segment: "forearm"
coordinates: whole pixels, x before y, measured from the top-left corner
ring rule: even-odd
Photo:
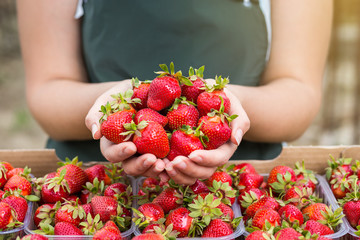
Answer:
[[[35,118],[50,137],[59,140],[78,140],[91,139],[91,132],[85,127],[85,117],[88,111],[93,104],[97,97],[116,84],[116,82],[111,82],[95,84],[91,84],[82,82],[67,80],[51,80],[30,88],[27,88],[27,99],[30,110]]]
[[[244,139],[252,141],[271,142],[291,141],[299,137],[308,127],[318,112],[321,102],[321,93],[320,89],[315,89],[299,81],[288,78],[283,78],[259,87],[251,87],[232,85],[228,88],[239,98],[250,119],[250,130],[245,134]]]

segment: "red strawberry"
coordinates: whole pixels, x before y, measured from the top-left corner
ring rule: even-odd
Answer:
[[[220,237],[229,235],[233,233],[234,232],[230,224],[220,219],[212,219],[210,223],[205,229],[202,236],[203,238]]]
[[[250,173],[241,173],[238,178],[238,183],[236,187],[239,189],[240,193],[244,191],[245,189],[254,188],[259,188],[262,183],[263,183],[263,179],[264,179],[262,175]]]
[[[162,218],[164,218],[164,212],[161,206],[155,203],[146,203],[142,205],[137,209],[138,210],[134,209],[134,216],[135,214],[134,220],[135,224],[139,226],[140,227],[145,227],[148,225],[156,222]]]
[[[307,221],[306,221],[304,229],[305,230],[309,231],[312,234],[325,235],[329,235],[334,233],[334,231],[327,226],[318,222],[314,220],[309,220]]]
[[[168,226],[173,223],[173,230],[179,232],[178,238],[179,237],[184,237],[188,236],[189,231],[192,225],[193,218],[189,216],[190,212],[187,208],[183,207],[180,207],[170,212],[166,219],[165,225]]]
[[[165,189],[153,200],[154,205],[155,204],[159,204],[163,209],[165,214],[169,213],[169,211],[177,208],[181,206],[182,200],[182,195],[175,189],[170,187]]]
[[[142,184],[142,188],[154,188],[160,184],[159,180],[155,178],[154,178],[149,177],[145,178]]]
[[[167,117],[169,121],[169,126],[170,130],[175,130],[180,128],[184,125],[187,125],[191,127],[196,127],[197,123],[199,119],[199,113],[197,109],[196,108],[194,103],[186,100],[186,98],[182,97],[181,98],[177,98],[167,114]]]
[[[21,238],[21,240],[48,240],[48,238],[43,235],[39,234],[29,234],[31,235],[27,235]]]
[[[235,219],[234,218],[234,213],[231,207],[230,206],[225,204],[221,202],[217,207],[218,208],[221,210],[222,214],[222,216],[229,218],[231,220]]]
[[[327,213],[329,211],[329,207],[326,204],[322,203],[315,203],[303,209],[302,212],[305,215],[311,220],[319,221],[320,220],[326,220],[326,219],[323,213]]]
[[[165,228],[166,229],[164,225],[165,224],[154,223],[152,224],[150,224],[144,228],[142,232],[143,234],[148,233],[153,233],[157,232],[155,230],[156,227],[159,227],[161,231],[161,232],[165,232]]]
[[[213,181],[221,182],[224,183],[228,182],[230,187],[231,185],[232,187],[232,179],[230,175],[226,172],[222,171],[215,171],[212,176],[206,181],[207,186],[213,186]]]
[[[167,158],[171,161],[173,160],[178,156],[187,156],[192,152],[196,150],[203,150],[204,148],[202,142],[203,134],[198,130],[200,129],[193,130],[190,126],[185,125],[181,129],[174,132],[171,137],[170,142],[170,147],[171,145],[170,152]]]
[[[82,231],[78,228],[72,224],[67,222],[60,222],[56,224],[54,228],[54,234],[57,235],[84,235]]]
[[[138,124],[142,121],[152,121],[157,122],[164,127],[168,124],[169,121],[167,117],[162,115],[156,111],[152,109],[148,108],[143,108],[145,109],[142,109],[135,114],[134,121],[137,125]]]
[[[10,178],[15,175],[20,175],[24,172],[24,168],[15,168],[7,172],[8,179],[9,178]]]
[[[88,182],[93,183],[95,178],[99,178],[98,179],[99,182],[104,181],[105,186],[106,185],[110,185],[111,183],[111,178],[107,175],[105,166],[100,164],[96,164],[96,165],[90,167],[84,170],[87,176]]]
[[[15,211],[16,212],[17,220],[17,221],[22,222],[24,221],[28,207],[27,201],[23,198],[18,196],[12,195],[10,195],[2,200],[2,202],[9,204]]]
[[[182,76],[181,71],[175,73],[174,65],[171,61],[170,66],[170,72],[168,68],[164,63],[159,65],[163,71],[157,73],[161,74],[151,82],[149,90],[147,105],[148,107],[154,109],[152,110],[160,111],[172,105],[176,98],[179,98],[181,95],[181,88],[178,81],[181,81],[188,85],[193,85],[189,80]]]
[[[96,196],[92,198],[91,203],[92,208],[95,215],[99,214],[100,216],[101,221],[106,222],[110,220],[112,216],[117,216],[118,214],[118,209],[119,205],[118,203],[114,198],[105,196]]]
[[[46,221],[50,221],[48,222],[52,223],[55,215],[56,210],[57,210],[54,204],[44,204],[40,206],[36,209],[33,219],[36,227],[40,228],[40,223]]]
[[[185,97],[190,101],[196,103],[198,97],[201,93],[205,91],[205,86],[203,78],[204,66],[203,66],[198,69],[195,69],[195,70],[191,67],[190,66],[189,73],[189,78],[193,85],[192,86],[184,85],[181,86],[181,95]]]
[[[7,173],[8,172],[11,171],[14,167],[8,162],[4,161],[1,161],[0,164],[1,167],[2,165],[5,169]]]
[[[296,229],[290,228],[285,228],[283,229],[282,229],[277,232],[276,231],[275,238],[278,240],[298,240],[300,236],[302,236],[303,235],[295,230]]]
[[[9,179],[8,180],[4,186],[3,190],[6,191],[14,190],[19,189],[21,190],[21,195],[24,196],[30,195],[32,191],[32,186],[30,182],[24,177],[17,175],[15,175]]]
[[[352,171],[351,165],[352,159],[350,158],[340,158],[336,159],[332,156],[330,154],[330,160],[329,158],[328,163],[329,167],[326,168],[326,177],[330,182],[332,175],[336,172],[343,172],[348,173],[349,176],[354,174],[353,170]],[[355,166],[360,166],[359,164],[357,164],[354,166],[354,170],[358,171],[356,170],[359,169]]]
[[[160,234],[152,233],[145,233],[147,234],[142,234],[134,237],[134,238],[131,239],[133,240],[165,240],[164,236]]]
[[[123,239],[120,231],[116,225],[113,221],[108,221],[103,228],[99,230],[94,234],[93,239],[94,240],[101,240],[105,239],[110,240],[119,240]]]
[[[198,124],[201,125],[200,129],[209,140],[205,143],[205,149],[209,150],[218,148],[229,140],[231,136],[231,129],[228,123],[237,117],[237,115],[228,116],[223,113],[223,109],[221,107],[220,112],[214,111],[200,118]]]
[[[85,219],[86,215],[84,210],[83,210],[81,206],[79,206],[77,202],[67,202],[56,211],[55,216],[55,224],[59,223],[60,222],[66,222],[71,224],[75,226],[78,226],[83,219]]]
[[[132,190],[131,186],[128,186],[122,183],[114,183],[107,187],[104,192],[104,196],[107,196],[112,197],[121,203],[125,205],[131,205],[132,197]]]
[[[258,230],[255,231],[249,234],[246,238],[246,240],[266,240],[271,239],[268,233],[264,231]]]
[[[48,183],[49,184],[44,184],[41,189],[41,200],[45,203],[55,203],[58,201],[59,201],[63,202],[69,195],[68,189],[67,188],[65,184],[61,181],[60,180],[60,184],[58,180],[57,185],[56,182],[54,184]]]
[[[356,227],[358,224],[360,217],[360,201],[348,201],[350,202],[346,202],[343,206],[343,211],[347,219],[352,227],[356,228]]]
[[[247,207],[248,207],[253,203],[257,201],[263,196],[265,195],[265,193],[264,191],[257,188],[248,188],[250,189],[246,189],[242,192],[241,193],[238,198],[238,202],[240,206],[242,213],[244,213]]]
[[[104,112],[104,116],[100,119],[101,125],[100,127],[101,133],[104,136],[109,140],[115,143],[120,143],[128,140],[130,136],[122,135],[120,134],[126,132],[126,130],[123,125],[132,121],[132,117],[133,113],[129,111],[122,111],[112,112],[113,110],[112,111],[111,107],[109,103],[105,106],[102,106],[102,111]]]
[[[266,208],[262,208],[257,211],[256,212],[253,218],[252,225],[254,227],[256,227],[260,229],[265,230],[265,223],[266,221],[270,223],[271,226],[279,226],[280,224],[281,219],[280,216],[277,211],[276,211],[272,209],[268,208],[264,207]]]
[[[229,112],[231,105],[229,98],[228,98],[223,90],[225,86],[229,83],[229,79],[216,76],[215,80],[216,82],[214,86],[210,87],[206,86],[206,91],[200,94],[197,99],[198,111],[199,109],[200,116],[204,116],[211,112],[213,109],[216,110],[220,111],[221,105],[223,101],[224,107],[223,113],[229,113]]]
[[[276,199],[272,197],[268,196],[263,196],[257,201],[248,206],[248,207],[245,212],[246,215],[250,218],[254,217],[255,213],[261,208],[273,209],[273,210],[277,211],[280,207],[280,205]]]
[[[147,106],[148,95],[151,81],[147,80],[143,82],[140,82],[138,78],[132,78],[133,92],[133,97],[132,95],[131,99],[138,99],[140,100],[139,103],[133,103],[134,108],[138,110],[146,108]]]
[[[283,200],[288,202],[293,205],[299,207],[297,208],[302,209],[306,207],[312,203],[314,201],[309,199],[314,198],[312,188],[307,188],[300,186],[293,186],[286,191],[284,197],[283,195]]]
[[[8,179],[7,172],[7,171],[4,166],[0,165],[0,189],[1,187],[1,190],[6,183]]]
[[[7,229],[9,224],[15,222],[16,220],[15,215],[16,217],[16,214],[12,208],[11,206],[4,202],[0,202],[0,230],[4,230]]]
[[[205,183],[197,179],[195,183],[193,185],[189,186],[192,191],[196,194],[202,193],[205,192],[210,192],[208,188]]]
[[[288,204],[280,208],[278,212],[282,220],[285,220],[289,222],[289,223],[293,223],[294,221],[298,221],[299,225],[302,225],[304,221],[304,218],[302,213],[298,208],[293,205]]]
[[[242,163],[240,164],[236,164],[233,169],[233,171],[239,174],[241,173],[245,173],[258,174],[254,167],[254,166],[249,163]]]
[[[169,140],[167,134],[164,129],[159,123],[155,122],[150,122],[142,121],[137,125],[133,122],[125,125],[125,129],[130,130],[126,133],[130,135],[134,133],[133,141],[137,148],[137,152],[141,154],[149,153],[154,154],[157,158],[165,158],[168,154],[170,150]]]
[[[95,215],[92,208],[91,203],[85,203],[87,204],[82,204],[81,207],[82,207],[84,211],[86,216],[89,214],[90,214],[94,219]]]
[[[69,192],[70,195],[81,191],[87,180],[87,176],[83,169],[79,167],[83,164],[80,162],[78,162],[78,157],[75,157],[75,158],[71,160],[68,158],[66,158],[66,162],[62,164],[64,165],[58,169],[57,170],[57,176],[60,176],[62,171],[65,171],[65,175],[64,178],[68,184]]]
[[[296,177],[295,173],[293,169],[287,166],[284,166],[280,165],[275,167],[270,171],[268,179],[268,183],[271,184],[275,182],[278,182],[277,175],[277,174],[281,174],[283,176],[288,172],[291,176],[291,181],[295,182],[296,181]]]

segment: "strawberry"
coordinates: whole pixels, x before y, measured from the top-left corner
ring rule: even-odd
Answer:
[[[114,183],[107,187],[104,192],[104,196],[107,196],[112,197],[121,203],[121,204],[129,206],[132,202],[132,190],[131,186],[128,186],[122,183]]]
[[[195,106],[196,106],[193,102],[187,101],[186,98],[182,97],[180,98],[175,99],[174,103],[167,113],[167,117],[169,121],[169,126],[170,130],[175,130],[180,128],[184,125],[187,125],[191,127],[196,127],[199,119],[199,113]]]
[[[55,216],[55,224],[59,223],[60,222],[66,222],[71,224],[75,226],[78,226],[83,219],[85,219],[86,215],[84,210],[82,207],[78,205],[78,202],[66,202],[56,211]]]
[[[87,181],[91,183],[93,183],[95,178],[97,178],[99,182],[104,181],[105,186],[106,185],[110,185],[112,181],[111,182],[111,178],[107,175],[105,166],[100,164],[97,164],[85,169],[85,172],[87,176]]]
[[[206,85],[206,91],[201,93],[198,97],[197,100],[198,109],[200,114],[200,116],[204,116],[211,112],[213,109],[216,110],[220,111],[221,106],[223,103],[224,107],[223,113],[229,113],[231,105],[229,98],[228,98],[223,90],[228,82],[229,84],[229,79],[227,78],[223,78],[220,76],[216,76],[215,81],[216,83],[211,87],[210,87]]]
[[[84,235],[82,231],[77,227],[70,223],[66,222],[60,222],[56,224],[54,228],[54,234],[57,235]]]
[[[313,192],[312,188],[307,188],[300,186],[292,186],[292,187],[288,189],[285,193],[283,197],[283,200],[293,205],[298,207],[299,209],[303,209],[309,205],[313,202],[317,201],[317,197],[313,196]]]
[[[55,213],[60,206],[60,202],[59,201],[56,205],[54,204],[44,204],[38,207],[35,212],[33,217],[34,223],[36,227],[40,228],[40,223],[47,222],[53,225],[54,221]]]
[[[218,170],[216,171],[215,171],[211,177],[207,179],[206,184],[208,186],[213,186],[213,181],[221,182],[224,183],[228,182],[229,186],[232,186],[232,179],[230,175],[227,172]]]
[[[147,234],[143,234],[133,237],[132,240],[165,240],[164,236],[160,234],[152,233],[145,233]]]
[[[229,235],[233,233],[234,232],[230,224],[220,219],[212,219],[210,223],[204,230],[202,237],[205,238],[220,237]]]
[[[20,175],[24,172],[24,168],[13,168],[13,169],[7,172],[8,179],[9,178],[10,178],[15,175]]]
[[[183,96],[190,101],[196,103],[198,97],[201,93],[205,91],[205,85],[203,77],[203,73],[205,68],[205,66],[203,66],[198,69],[193,69],[191,66],[189,69],[189,80],[191,81],[192,85],[193,86],[183,85],[181,87],[181,96]]]
[[[282,220],[286,220],[287,222],[292,223],[295,221],[298,221],[298,224],[301,225],[304,223],[304,218],[302,213],[298,208],[293,205],[288,204],[280,208],[278,212]]]
[[[280,165],[275,167],[270,171],[269,176],[267,182],[274,192],[278,193],[282,193],[295,184],[296,178],[295,172],[292,168],[285,166]]]
[[[141,154],[150,153],[154,155],[159,158],[165,158],[168,154],[170,150],[170,146],[167,134],[164,129],[160,124],[156,122],[151,122],[143,121],[136,125],[132,120],[132,122],[124,125],[125,129],[129,130],[125,134],[131,135],[134,134],[133,141],[137,148],[137,152]]]
[[[221,210],[222,214],[222,216],[232,221],[234,218],[234,213],[232,209],[229,205],[227,205],[222,202],[216,207],[219,208]]]
[[[253,203],[257,201],[263,196],[265,195],[265,193],[264,191],[257,188],[249,188],[247,189],[246,189],[242,192],[240,194],[238,198],[238,203],[240,206],[242,214],[243,213],[245,212],[246,208],[250,206]]]
[[[45,203],[57,203],[55,202],[60,201],[62,202],[69,196],[69,192],[66,181],[63,181],[63,178],[55,178],[46,184],[42,185],[41,190],[41,200]]]
[[[157,122],[163,127],[165,127],[168,123],[169,121],[167,117],[162,115],[156,111],[152,109],[148,108],[145,108],[140,110],[135,114],[134,121],[137,125],[138,124],[142,121],[152,121]]]
[[[209,150],[218,148],[229,140],[231,136],[231,129],[229,125],[230,122],[238,116],[236,115],[228,116],[224,111],[223,104],[222,104],[219,111],[215,110],[208,114],[203,116],[199,120],[198,125],[201,125],[200,129],[208,139],[205,146],[205,149]]]
[[[14,222],[16,222],[16,214],[15,212],[10,205],[4,202],[0,202],[0,230],[4,230],[11,227]]]
[[[160,75],[152,81],[150,85],[148,97],[147,106],[158,112],[172,105],[176,98],[179,98],[181,95],[181,88],[179,82],[180,81],[187,85],[192,85],[191,81],[187,78],[183,77],[181,71],[175,73],[173,61],[170,64],[170,72],[168,68],[164,63],[159,65],[163,71],[158,72]]]
[[[24,177],[17,175],[15,175],[9,179],[8,180],[4,186],[4,191],[7,191],[19,189],[21,190],[21,195],[24,196],[30,195],[32,191],[32,186],[30,182]]]
[[[204,182],[199,180],[198,178],[195,183],[193,185],[189,186],[190,189],[196,194],[197,194],[205,192],[209,192],[210,191]]]
[[[62,167],[60,167],[57,171],[57,176],[61,176],[60,175],[62,171],[67,171],[65,172],[64,181],[65,179],[68,185],[70,195],[76,193],[80,192],[87,180],[87,176],[83,169],[79,168],[82,164],[82,162],[78,162],[78,157],[76,157],[71,160],[68,158],[66,158],[66,162],[65,163],[61,163]]]
[[[238,181],[236,188],[239,189],[240,193],[244,191],[246,189],[255,188],[259,188],[260,186],[263,182],[264,177],[262,175],[251,173],[241,173],[238,177],[237,181]]]
[[[172,135],[170,141],[170,152],[168,156],[168,158],[171,162],[173,160],[178,156],[187,156],[192,152],[196,150],[202,150],[204,149],[203,144],[203,140],[202,140],[204,137],[202,133],[199,129],[193,130],[190,126],[184,125],[180,130],[176,130]]]
[[[332,229],[325,225],[317,221],[313,220],[310,220],[306,221],[304,229],[305,230],[309,231],[312,234],[317,234],[321,236],[322,235],[329,235],[334,233],[334,231]]]
[[[249,234],[246,238],[246,240],[267,240],[271,239],[269,233],[266,232],[261,230],[257,230]]]
[[[131,99],[139,99],[138,102],[139,103],[133,103],[134,108],[138,110],[146,108],[147,106],[148,95],[151,81],[147,80],[142,82],[137,78],[132,78],[133,92],[133,97],[132,95]]]
[[[85,203],[87,204],[82,204],[81,206],[83,209],[86,215],[86,217],[89,213],[94,219],[95,215],[92,208],[91,203]]]
[[[6,171],[7,172],[11,171],[14,167],[8,162],[4,161],[0,161],[0,166],[4,167]]]
[[[39,234],[29,234],[31,235],[27,235],[21,238],[21,240],[48,240],[48,238],[43,235]]]
[[[96,196],[92,198],[91,203],[92,208],[95,215],[99,214],[100,216],[101,221],[106,222],[112,218],[110,217],[117,216],[121,208],[118,203],[114,198],[105,196]]]
[[[0,165],[0,188],[1,190],[6,183],[8,179],[7,172],[7,171],[3,165]]]
[[[254,166],[249,163],[242,163],[240,164],[236,164],[233,168],[232,170],[236,173],[238,174],[245,173],[258,174],[254,167]]]
[[[255,213],[261,208],[265,208],[272,209],[276,211],[280,208],[280,204],[279,203],[275,198],[268,196],[263,196],[257,201],[256,201],[250,205],[248,207],[245,212],[246,215],[250,218],[254,217]]]
[[[181,206],[183,199],[183,195],[176,190],[175,188],[169,187],[165,189],[153,200],[154,205],[155,204],[159,204],[163,209],[165,214],[169,213],[171,209],[172,210],[175,209]]]
[[[142,183],[142,188],[154,188],[160,184],[159,180],[155,178],[148,177],[144,179]]]
[[[119,240],[123,239],[120,231],[116,225],[113,221],[108,221],[103,228],[99,230],[94,234],[93,239],[94,240],[101,240],[105,239],[110,240]]]
[[[326,177],[328,181],[330,181],[333,174],[337,171],[348,173],[349,176],[354,174],[354,172],[352,169],[351,165],[352,159],[350,158],[340,158],[336,159],[332,156],[330,154],[330,158],[328,161],[328,165],[330,166],[325,169],[326,173]],[[356,171],[356,167],[355,165],[355,169]]]
[[[277,240],[298,240],[302,235],[302,234],[298,232],[294,229],[289,227],[290,228],[284,228],[280,230],[274,235]]]
[[[135,214],[134,220],[135,224],[139,226],[141,229],[141,227],[145,227],[150,224],[156,222],[162,218],[164,218],[164,211],[162,207],[158,204],[154,203],[146,203],[142,205],[137,209],[133,209],[134,211],[134,216]]]
[[[355,228],[358,224],[360,217],[360,201],[347,201],[343,206],[343,210],[345,215],[351,226]]]
[[[173,223],[173,230],[179,232],[178,238],[179,237],[184,237],[188,236],[189,231],[192,225],[193,218],[189,216],[190,212],[187,208],[183,207],[179,207],[179,208],[172,210],[166,218],[166,220],[165,225],[168,226]]]
[[[17,221],[22,222],[24,221],[28,208],[28,204],[26,200],[20,196],[10,195],[2,200],[2,202],[6,203],[13,208],[16,213],[17,219]]]
[[[101,109],[104,114],[100,121],[101,124],[100,127],[101,134],[107,138],[109,140],[115,143],[120,143],[126,141],[130,139],[130,137],[125,135],[121,135],[121,133],[127,132],[123,125],[127,123],[130,123],[132,120],[133,113],[129,111],[114,111],[109,103],[108,102],[105,106],[101,106]]]
[[[317,221],[320,220],[326,220],[324,214],[322,213],[326,213],[330,210],[329,208],[326,204],[322,203],[314,203],[307,207],[302,210],[302,213],[308,217],[308,219]]]
[[[252,223],[252,227],[256,227],[263,230],[265,229],[265,223],[269,221],[270,225],[275,227],[280,225],[281,218],[277,211],[274,210],[270,208],[265,207],[258,210],[257,210],[253,218]]]
[[[214,193],[214,195],[218,198],[220,198],[222,202],[230,206],[231,206],[234,204],[236,195],[236,190],[235,190],[230,186],[228,182],[222,183],[224,182],[217,181],[213,181],[213,186],[211,187],[209,187],[210,192]]]
[[[303,163],[296,162],[295,165],[294,173],[296,174],[296,185],[298,186],[311,187],[313,191],[315,191],[316,185],[317,183],[318,185],[318,181],[315,176],[313,171],[307,169],[306,170],[304,161],[301,162]]]

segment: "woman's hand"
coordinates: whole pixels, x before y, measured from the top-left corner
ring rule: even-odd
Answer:
[[[99,119],[104,115],[100,112],[101,106],[113,100],[111,95],[119,93],[125,93],[125,90],[132,89],[131,80],[124,80],[107,91],[97,98],[94,104],[90,109],[85,119],[85,123],[87,127],[92,133],[93,139],[100,139],[100,148],[103,155],[108,161],[116,163],[117,162],[122,162],[124,170],[127,174],[136,176],[141,175],[151,177],[159,176],[159,173],[163,171],[165,167],[163,160],[157,158],[152,154],[146,154],[136,157],[134,155],[137,151],[135,144],[129,141],[118,144],[113,143],[101,135]]]
[[[223,89],[230,100],[231,104],[229,115],[238,115],[238,117],[231,122],[230,125],[232,129],[231,139],[229,141],[218,148],[213,150],[197,150],[193,152],[188,156],[178,156],[172,161],[165,159],[164,161],[166,165],[165,168],[167,173],[176,183],[180,184],[191,185],[198,179],[204,179],[208,178],[216,171],[217,167],[224,165],[229,160],[236,150],[242,139],[242,136],[250,129],[250,121],[240,102],[231,92],[226,89]]]

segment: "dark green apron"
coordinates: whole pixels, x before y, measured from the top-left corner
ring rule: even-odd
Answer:
[[[267,41],[267,33],[265,20],[259,5],[255,2],[250,6],[245,6],[241,0],[181,0],[177,1],[165,0],[150,1],[140,0],[88,0],[84,5],[84,16],[82,20],[82,38],[84,58],[90,82],[118,81],[138,76],[139,80],[153,79],[160,63],[168,64],[173,61],[176,69],[187,73],[189,66],[198,67],[205,65],[205,77],[213,79],[216,75],[229,76],[230,83],[251,86],[257,86],[266,63]],[[57,155],[61,158],[79,156],[80,161],[99,161],[104,160],[99,149],[99,141],[69,141],[61,142],[50,139],[47,144],[47,148],[55,148]],[[281,144],[258,143],[243,141],[234,155],[231,159],[271,159],[277,156],[281,151]]]

